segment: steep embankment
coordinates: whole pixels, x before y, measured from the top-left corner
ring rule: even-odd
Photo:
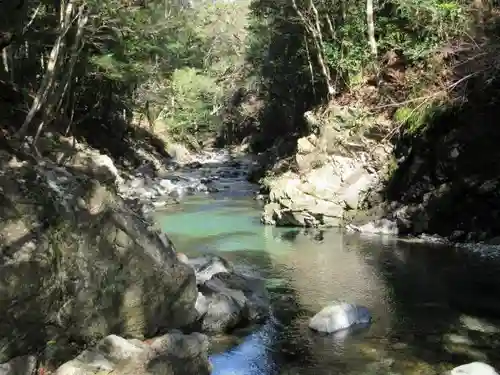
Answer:
[[[345,226],[363,232],[409,235],[430,234],[461,242],[480,241],[496,242],[500,232],[500,200],[499,131],[495,119],[498,114],[498,84],[494,82],[485,83],[480,77],[467,83],[467,97],[463,97],[459,105],[446,105],[439,108],[416,129],[401,127],[391,118],[383,122],[384,126],[379,126],[379,121],[361,112],[357,116],[346,106],[339,111],[350,115],[328,116],[319,127],[321,134],[298,139],[297,152],[288,172],[276,176],[271,172],[262,181],[269,190],[269,197],[262,220],[268,224],[300,226]],[[372,132],[379,129],[395,130],[390,144],[385,140],[383,132],[374,137]]]
[[[263,223],[287,226],[343,226],[348,218],[349,212],[358,208],[361,198],[361,194],[378,181],[380,177],[378,172],[383,169],[392,147],[384,140],[390,124],[384,117],[366,116],[364,112],[358,108],[332,107],[320,123],[312,113],[306,113],[307,121],[320,131],[318,135],[312,134],[297,141],[297,152],[290,164],[290,170],[280,175],[273,175],[272,171],[263,181],[265,186],[269,191],[269,197],[262,219]]]
[[[499,82],[490,82],[489,86],[480,79],[468,83],[469,95],[460,106],[451,106],[446,108],[427,122],[426,127],[417,133],[404,135],[397,140],[394,154],[397,164],[389,177],[368,200],[369,213],[382,214],[397,224],[400,233],[407,234],[431,233],[446,237],[454,241],[491,241],[500,235],[500,223],[498,219],[500,215],[500,147],[499,149],[500,131],[497,125],[498,111],[498,94],[496,88]]]

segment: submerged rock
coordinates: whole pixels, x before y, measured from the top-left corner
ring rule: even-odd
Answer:
[[[485,363],[481,362],[473,362],[468,364],[462,365],[455,368],[450,371],[450,375],[498,375],[498,372],[491,366]]]
[[[336,303],[324,308],[311,319],[309,323],[309,328],[316,331],[326,333],[333,333],[344,330],[355,325],[368,324],[371,322],[371,315],[369,311],[366,307],[345,303]]]

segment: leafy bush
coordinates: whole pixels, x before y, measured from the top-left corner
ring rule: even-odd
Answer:
[[[156,129],[163,134],[171,132],[180,135],[187,133],[196,135],[200,133],[206,133],[217,129],[218,120],[217,115],[217,106],[222,95],[222,90],[213,78],[194,68],[184,68],[175,70],[172,75],[168,94],[170,105],[165,105],[157,118],[167,126],[163,129]]]

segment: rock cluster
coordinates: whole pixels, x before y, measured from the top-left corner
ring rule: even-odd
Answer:
[[[48,369],[33,356],[17,357],[5,363],[0,365],[0,375],[27,375],[51,373],[55,375],[100,375],[116,373],[122,375],[210,375],[211,366],[208,360],[208,353],[209,345],[207,337],[197,333],[186,335],[176,331],[172,331],[167,334],[145,341],[134,339],[125,339],[116,335],[110,335],[101,340],[94,346],[82,352],[75,358],[63,364],[55,370]]]
[[[344,226],[346,212],[357,209],[364,193],[379,180],[378,167],[384,163],[390,151],[390,147],[366,130],[361,134],[357,133],[346,138],[347,130],[338,128],[352,121],[353,115],[341,109],[336,123],[323,126],[319,136],[312,134],[297,141],[297,153],[294,161],[295,171],[289,171],[274,178],[265,179],[270,194],[262,216],[262,222],[270,225],[316,227],[320,226],[335,227]]]
[[[198,287],[198,296],[195,307],[198,313],[197,327],[203,332],[217,333],[222,332],[227,332],[237,327],[263,322],[269,316],[270,304],[263,280],[236,272],[229,262],[217,256],[206,256],[192,259],[182,256],[182,260],[194,268]]]

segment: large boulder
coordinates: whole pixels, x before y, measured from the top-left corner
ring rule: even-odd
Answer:
[[[4,167],[0,173],[0,198],[2,202],[0,214],[0,317],[0,362],[45,346],[48,341],[64,342],[69,341],[83,344],[95,342],[112,332],[130,338],[150,337],[165,330],[190,325],[196,318],[195,302],[197,297],[196,279],[192,268],[178,261],[172,244],[167,237],[151,229],[151,225],[131,210],[116,193],[113,185],[103,185],[90,176],[69,168],[61,168],[48,163],[18,163],[11,167]]]

